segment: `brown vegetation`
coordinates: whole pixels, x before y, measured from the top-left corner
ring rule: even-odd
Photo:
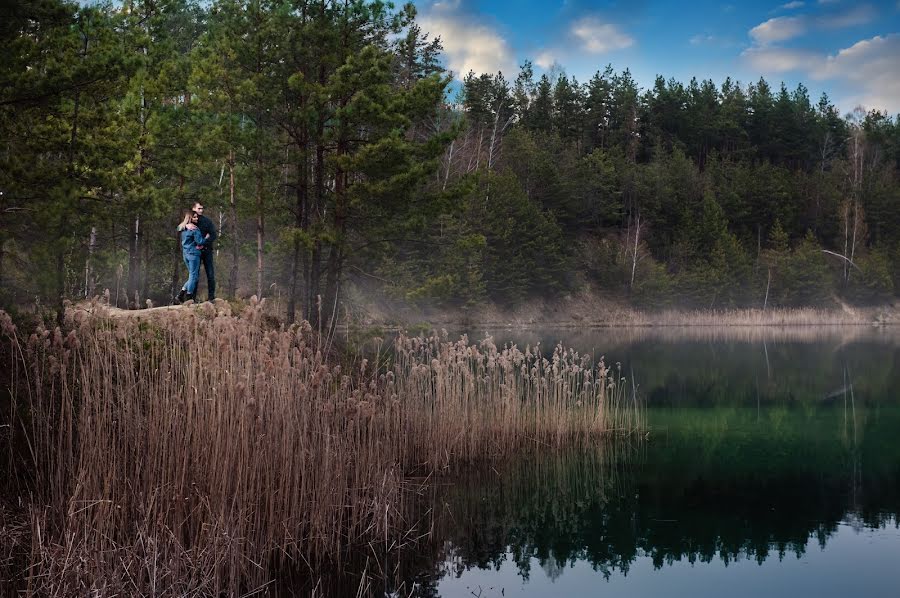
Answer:
[[[772,326],[891,325],[900,324],[900,304],[875,307],[854,307],[836,301],[833,307],[692,310],[688,309],[637,309],[620,300],[608,297],[601,290],[586,288],[578,292],[559,298],[526,300],[512,307],[486,303],[466,309],[431,308],[398,301],[377,300],[378,293],[358,293],[346,306],[347,313],[340,323],[350,321],[362,326],[402,327],[422,322],[435,326],[528,327],[532,326],[585,328],[652,326]]]
[[[624,381],[604,365],[558,347],[548,360],[535,350],[437,338],[398,338],[389,356],[342,369],[307,325],[272,328],[262,325],[263,307],[255,302],[236,316],[222,301],[197,307],[158,312],[152,321],[110,317],[101,306],[69,311],[68,332],[39,328],[27,340],[20,337],[6,314],[0,312],[11,371],[13,444],[22,450],[9,461],[29,527],[28,554],[7,557],[7,563],[27,561],[27,570],[15,572],[28,595],[236,595],[266,589],[281,568],[304,569],[312,576],[323,559],[337,559],[351,546],[412,536],[404,500],[410,477],[436,474],[464,463],[495,459],[529,447],[549,448],[584,444],[611,432],[625,433],[642,427],[641,412],[630,407]]]

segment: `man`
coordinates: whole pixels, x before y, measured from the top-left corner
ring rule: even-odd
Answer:
[[[205,242],[201,253],[201,262],[205,271],[207,280],[208,301],[213,301],[215,297],[216,284],[213,258],[214,254],[213,242],[217,239],[218,235],[214,224],[212,220],[204,215],[204,207],[200,202],[196,202],[193,207],[193,211],[199,215],[197,226],[205,238]]]

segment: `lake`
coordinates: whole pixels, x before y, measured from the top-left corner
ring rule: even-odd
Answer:
[[[644,404],[649,430],[645,439],[630,439],[575,452],[551,453],[540,448],[509,461],[445,476],[429,488],[418,507],[431,529],[431,540],[397,556],[384,593],[399,596],[723,596],[898,596],[900,589],[900,334],[896,329],[828,328],[711,329],[693,328],[509,331],[476,330],[469,336],[473,340],[492,334],[496,342],[552,346],[556,341],[616,364],[630,389]]]

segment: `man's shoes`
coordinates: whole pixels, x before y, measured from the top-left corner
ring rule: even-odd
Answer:
[[[187,303],[192,303],[194,300],[194,294],[188,293],[185,295],[184,302]]]
[[[185,300],[186,294],[187,294],[185,289],[181,289],[181,290],[178,294],[175,299],[175,304],[180,304],[184,302]]]

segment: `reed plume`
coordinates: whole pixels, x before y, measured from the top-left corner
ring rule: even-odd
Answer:
[[[20,339],[4,313],[0,319],[12,353],[17,444],[27,447],[14,475],[29,472],[31,543],[24,583],[30,595],[236,595],[266,588],[281,567],[334,561],[351,546],[391,537],[412,524],[403,515],[404,488],[410,475],[440,473],[467,463],[501,458],[525,447],[561,447],[594,442],[606,434],[631,432],[642,427],[641,411],[629,405],[624,380],[602,362],[595,364],[573,351],[558,346],[547,359],[536,348],[496,347],[489,339],[474,345],[463,339],[397,337],[390,361],[374,369],[364,360],[350,371],[328,355],[307,324],[274,328],[263,325],[261,304],[256,301],[237,315],[222,301],[169,312],[151,321],[70,310],[66,330],[39,327],[27,340]]]

